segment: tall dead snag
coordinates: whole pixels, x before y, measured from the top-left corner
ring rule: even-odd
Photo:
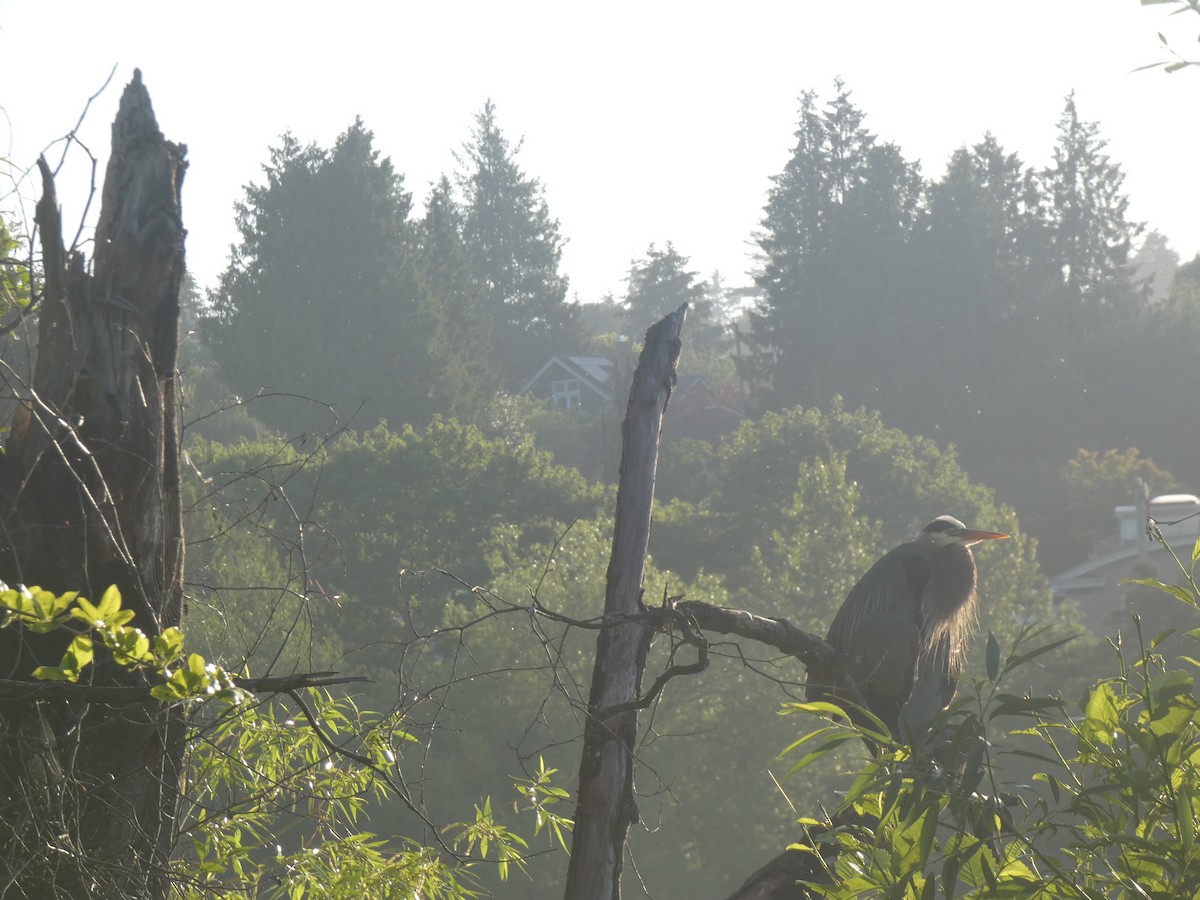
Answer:
[[[643,612],[642,583],[651,522],[652,504],[662,420],[675,379],[681,346],[680,336],[687,308],[686,304],[650,328],[633,378],[623,429],[623,445],[612,552],[608,569],[604,614],[607,626],[599,632],[579,776],[579,793],[566,889],[567,900],[615,900],[619,897],[624,845],[630,826],[639,819],[634,792],[634,755],[638,721],[636,705],[652,634],[644,623],[621,623],[622,618]]]
[[[175,377],[180,284],[185,267],[180,198],[185,149],[162,138],[139,71],[120,98],[89,272],[79,251],[66,252],[52,172],[40,159],[43,193],[36,215],[44,261],[45,291],[40,312],[38,357],[32,384],[9,382],[22,404],[10,427],[0,471],[0,580],[99,598],[109,585],[118,585],[126,607],[136,611],[134,623],[150,636],[180,622],[183,551]],[[110,704],[92,700],[9,700],[0,706],[0,892],[11,897],[165,897],[165,873],[177,800],[181,730],[178,715],[153,702]],[[58,665],[67,640],[58,635],[36,635],[15,626],[0,629],[0,678],[28,679],[37,665]],[[96,685],[137,685],[139,679],[98,658],[86,672]]]

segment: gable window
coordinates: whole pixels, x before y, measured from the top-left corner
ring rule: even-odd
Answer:
[[[551,394],[552,406],[569,410],[579,408],[581,404],[580,382],[576,379],[566,379],[551,381]]]

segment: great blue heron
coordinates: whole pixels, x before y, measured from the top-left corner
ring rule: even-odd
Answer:
[[[916,538],[893,549],[874,564],[850,591],[830,627],[827,642],[853,661],[849,672],[867,708],[888,726],[893,735],[909,740],[918,736],[932,718],[953,700],[976,607],[976,565],[969,547],[981,541],[1008,538],[1008,534],[968,528],[952,516],[942,515],[923,528]],[[828,698],[835,692],[821,673],[810,671],[807,696],[810,701]]]

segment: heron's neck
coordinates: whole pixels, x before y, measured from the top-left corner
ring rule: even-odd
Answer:
[[[952,598],[953,608],[944,610],[944,614],[950,615],[974,601],[977,578],[977,571],[973,555],[968,547],[955,543],[942,549],[944,575],[951,590],[947,591],[944,596]]]

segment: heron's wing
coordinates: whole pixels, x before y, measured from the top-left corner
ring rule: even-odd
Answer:
[[[958,680],[951,672],[950,660],[951,640],[948,634],[941,637],[933,648],[923,647],[920,652],[910,695],[900,712],[900,718],[909,736],[916,736],[925,731],[934,717],[951,704],[957,689]]]
[[[930,566],[911,543],[893,549],[873,565],[850,592],[831,625],[827,641],[855,661],[851,673],[868,707],[896,733],[900,711],[909,700],[913,688],[916,666],[922,641],[920,611],[922,594],[930,577]]]
[[[891,614],[879,614],[859,626],[855,637],[863,651],[856,654],[851,674],[868,708],[897,736],[901,712],[912,696],[914,680],[914,662],[919,654],[922,640],[919,628],[904,616]]]
[[[899,617],[921,627],[921,597],[931,576],[930,566],[911,542],[895,548],[880,559],[864,574],[850,591],[831,624],[827,640],[835,648],[849,655],[855,655],[871,649],[858,635],[864,624],[882,617]]]

